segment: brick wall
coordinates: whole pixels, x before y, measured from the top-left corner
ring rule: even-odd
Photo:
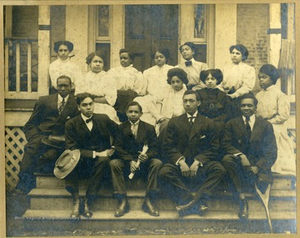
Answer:
[[[242,44],[246,46],[249,52],[249,56],[246,62],[247,63],[255,68],[257,73],[261,65],[268,63],[269,39],[269,35],[267,34],[267,30],[269,27],[269,4],[238,4],[237,9],[237,43]],[[261,89],[256,81],[256,85],[253,91],[258,91]]]

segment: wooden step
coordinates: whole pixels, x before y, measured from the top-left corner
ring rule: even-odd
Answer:
[[[245,230],[245,232],[258,230],[262,233],[269,233],[269,228],[265,213],[263,212],[250,212],[248,221],[242,223],[239,219],[236,212],[232,211],[227,212],[219,211],[209,211],[204,216],[192,215],[180,218],[176,211],[161,211],[160,217],[153,217],[148,214],[141,211],[131,211],[122,217],[116,218],[112,211],[95,211],[92,218],[88,219],[82,217],[78,219],[69,218],[70,210],[29,210],[18,220],[22,229],[31,230],[42,230],[44,235],[52,231],[54,226],[56,231],[63,231],[88,230],[103,231],[124,230],[130,235],[140,234],[144,230],[153,230],[161,229],[168,230],[191,229],[195,228],[199,229],[222,228]],[[289,232],[295,232],[296,228],[296,212],[275,212],[271,214],[274,233]]]
[[[34,189],[29,193],[30,199],[30,209],[44,210],[53,209],[72,209],[73,203],[70,194],[64,189]],[[296,194],[294,190],[289,191],[273,190],[270,199],[270,204],[269,206],[271,211],[294,211],[296,207]],[[222,211],[232,210],[237,211],[239,206],[230,195],[222,193],[223,194],[216,194],[208,203],[211,210]],[[116,200],[112,197],[112,193],[106,192],[108,193],[100,193],[99,198],[94,203],[92,207],[93,210],[115,210],[117,204]],[[141,190],[129,190],[127,196],[132,210],[140,210],[144,200],[145,192]],[[257,211],[263,211],[263,206],[261,202],[255,194],[247,193],[246,196],[248,200],[250,210]],[[160,210],[175,210],[175,205],[169,200],[163,197],[157,200],[157,205]],[[84,197],[84,190],[80,190],[80,196]]]
[[[36,173],[36,187],[39,188],[64,188],[65,186],[65,181],[63,180],[58,179],[52,174],[40,174]],[[295,176],[286,175],[274,174],[274,179],[272,187],[272,190],[293,189],[295,189],[295,183],[296,179]],[[145,183],[143,181],[139,180],[129,180],[129,178],[126,182],[127,187],[132,189],[133,188],[141,188],[145,187]],[[81,181],[80,182],[80,187],[82,188],[86,188],[89,180],[85,179]],[[107,182],[103,185],[107,188],[111,187],[111,182],[109,181],[105,181]]]

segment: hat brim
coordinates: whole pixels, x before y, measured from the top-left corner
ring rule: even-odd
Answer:
[[[62,142],[55,142],[51,140],[48,139],[50,138],[46,137],[42,139],[42,143],[49,146],[59,149],[63,149],[65,145],[65,142],[61,141]]]
[[[78,163],[80,159],[80,150],[76,149],[77,150],[65,150],[57,160],[53,171],[55,176],[59,179],[63,179],[72,172]],[[58,165],[62,159],[63,159],[67,156],[73,157],[69,164],[68,162],[69,167],[67,169],[63,170],[62,169],[58,167]]]

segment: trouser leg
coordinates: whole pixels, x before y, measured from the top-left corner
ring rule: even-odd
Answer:
[[[123,160],[117,159],[115,159],[110,161],[110,165],[112,180],[114,192],[116,194],[126,194],[125,182],[123,170],[124,170],[125,163]]]
[[[103,178],[108,172],[110,168],[109,169],[109,165],[110,161],[108,157],[102,157],[100,158],[98,157],[95,162],[94,169],[93,167],[94,172],[87,189],[86,194],[87,198],[97,196],[98,191],[103,180]]]
[[[216,188],[220,183],[223,179],[226,173],[226,171],[224,167],[223,167],[221,163],[215,161],[211,161],[206,163],[205,163],[203,168],[198,168],[200,169],[199,173],[198,173],[201,178],[201,184],[195,195],[194,199],[197,203],[200,199],[205,199],[209,198]]]
[[[161,167],[162,167],[162,163],[159,159],[153,158],[154,159],[150,159],[147,165],[148,165],[148,175],[147,188],[146,192],[149,193],[153,192],[157,192],[158,189],[157,182],[158,173]]]
[[[192,200],[193,196],[190,191],[182,181],[183,178],[180,170],[176,165],[166,163],[160,170],[158,174],[158,178],[161,188],[171,200],[180,205],[181,204],[185,204]]]

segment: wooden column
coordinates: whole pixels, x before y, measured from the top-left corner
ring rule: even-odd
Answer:
[[[49,92],[49,77],[48,70],[50,62],[50,27],[51,29],[50,22],[50,6],[39,6],[39,17],[38,22],[39,26],[38,39],[38,63],[39,61],[38,70],[38,93],[40,96],[43,95],[47,95]]]

